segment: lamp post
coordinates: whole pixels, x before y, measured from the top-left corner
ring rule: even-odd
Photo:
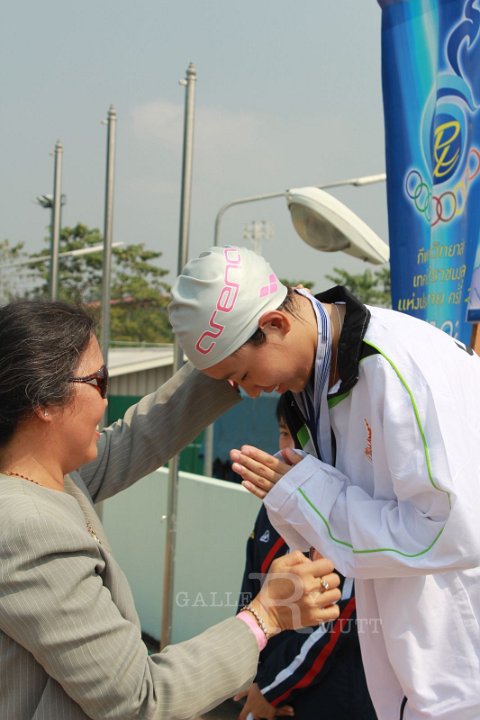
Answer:
[[[221,221],[226,211],[234,206],[272,199],[285,198],[289,207],[293,204],[306,207],[305,214],[317,218],[321,216],[330,197],[330,205],[335,206],[335,212],[331,213],[329,224],[334,226],[334,214],[345,220],[345,226],[361,225],[364,232],[369,227],[342,203],[323,191],[333,188],[347,186],[360,187],[386,181],[385,173],[341,180],[319,186],[287,190],[235,199],[222,206],[216,215],[214,229],[214,246],[218,245],[220,232]],[[378,245],[379,253],[365,259],[369,261],[378,263],[387,262],[389,257],[388,246],[378,238]],[[348,248],[343,247],[338,243],[330,250],[342,250],[348,253]],[[370,230],[369,237],[374,237],[374,233]],[[308,244],[313,244],[301,236]],[[327,228],[326,222],[323,229]]]
[[[108,111],[106,124],[107,128],[106,172],[105,191],[104,222],[103,255],[102,289],[101,310],[101,329],[100,342],[105,364],[108,364],[108,356],[110,336],[110,315],[112,252],[113,220],[114,182],[116,137],[116,125],[117,117],[115,107],[111,105]]]
[[[179,233],[178,274],[180,274],[188,258],[192,179],[195,96],[196,80],[197,76],[195,66],[191,62],[187,69],[185,79],[178,83],[185,87],[184,126],[181,198]],[[164,562],[161,643],[162,648],[170,643],[172,630],[175,558],[177,514],[179,457],[175,455],[169,462],[167,510],[166,519],[167,523]],[[174,344],[174,353],[173,372],[175,373],[182,365],[183,353],[175,337]]]
[[[36,197],[35,200],[39,205],[45,209],[53,210],[53,195],[49,194],[43,194]],[[66,204],[66,195],[61,193],[61,208]],[[51,218],[51,225],[53,224]]]
[[[47,254],[45,255],[31,256],[28,258],[3,265],[0,269],[1,271],[24,266],[28,266],[28,267],[39,264],[48,263],[51,261],[51,256]],[[76,257],[93,254],[99,252],[105,247],[102,243],[85,248],[81,248],[74,250],[62,252],[58,253],[58,258],[61,259],[65,257]],[[112,248],[120,247],[123,246],[123,242],[119,242],[115,243],[112,243]]]
[[[51,194],[43,194],[36,197],[36,202],[45,209],[50,209],[51,213],[50,222],[50,234],[51,242],[50,255],[49,257],[53,264],[57,264],[57,270],[55,271],[58,277],[58,258],[64,254],[59,252],[59,238],[62,224],[61,211],[62,207],[66,204],[66,195],[60,192],[60,210],[58,215],[57,224],[58,227],[54,230],[55,220],[55,196]],[[50,280],[49,278],[50,292],[52,287],[52,269],[50,269]],[[58,236],[58,240],[53,241],[54,235]],[[53,253],[53,248],[56,244],[56,254]]]
[[[346,186],[360,187],[385,181],[387,176],[383,173],[341,180],[315,187],[299,188],[235,199],[222,206],[216,215],[214,229],[214,246],[219,245],[220,230],[222,218],[228,209],[235,206],[272,199],[285,198],[295,230],[304,241],[316,249],[328,252],[341,251],[375,264],[389,262],[389,246],[379,238],[374,231],[346,206],[324,190]],[[204,475],[211,476],[213,463],[213,424],[206,428],[204,438]]]
[[[42,207],[51,209],[51,221],[50,225],[51,241],[50,253],[51,257],[49,285],[50,287],[50,299],[55,300],[58,295],[58,284],[59,280],[58,267],[58,261],[60,241],[61,221],[61,207],[66,203],[66,198],[61,191],[62,169],[63,147],[61,140],[57,140],[54,151],[54,176],[53,195],[40,195],[35,199]]]
[[[59,280],[58,271],[58,259],[60,239],[61,192],[62,159],[63,153],[63,146],[60,140],[55,143],[54,159],[54,181],[53,196],[52,219],[51,244],[50,287],[50,296],[51,300],[55,300],[58,295],[58,284]]]
[[[22,266],[27,266],[49,262],[51,259],[49,255],[40,255],[36,256],[32,256],[26,259],[7,264],[2,266],[2,269],[5,269]],[[102,243],[88,247],[59,253],[58,258],[68,257],[75,257],[92,254],[99,252],[105,247]],[[112,243],[112,248],[114,248],[123,246],[123,242],[119,242],[115,243]]]

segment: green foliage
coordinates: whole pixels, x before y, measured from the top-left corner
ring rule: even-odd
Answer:
[[[29,271],[27,266],[14,264],[21,261],[27,257],[24,251],[24,243],[20,242],[12,246],[7,238],[0,242],[0,304],[3,305],[18,297],[24,296],[25,291],[25,287],[29,280]]]
[[[367,269],[361,274],[351,274],[344,270],[337,268],[333,268],[333,274],[324,276],[335,285],[344,285],[349,290],[363,303],[384,307],[391,308],[391,291],[390,270],[388,267],[373,271]]]
[[[59,257],[59,284],[58,295],[59,299],[75,303],[90,304],[99,301],[101,296],[101,284],[103,260],[101,251],[87,255]],[[90,229],[79,222],[74,228],[65,227],[61,231],[59,249],[60,254],[69,251],[87,249],[102,242],[102,238],[98,229]],[[49,297],[49,284],[50,262],[45,262],[38,266],[38,273],[40,284],[35,292],[35,296]],[[39,255],[49,256],[51,250],[47,247]],[[46,242],[50,244],[50,239],[46,237]]]
[[[290,287],[302,287],[306,289],[312,290],[314,283],[313,281],[301,280],[293,280],[282,278],[279,281],[283,284]]]
[[[156,264],[162,253],[146,249],[143,242],[112,249],[111,308],[111,341],[148,342],[155,343],[172,341],[172,333],[167,312],[170,286],[162,279],[169,272]],[[71,302],[87,305],[95,315],[99,318],[102,289],[103,251],[98,251],[85,255],[61,257],[59,261],[59,298]],[[59,252],[88,248],[103,243],[101,232],[79,223],[74,227],[64,227],[61,232]],[[41,283],[34,295],[48,297],[49,265],[44,264],[37,269]],[[50,253],[46,249],[42,254]]]
[[[161,256],[161,253],[148,250],[141,243],[114,249],[115,265],[112,293],[111,328],[112,339],[139,342],[171,342],[173,337],[167,311],[170,286],[161,279],[169,272],[152,263]]]

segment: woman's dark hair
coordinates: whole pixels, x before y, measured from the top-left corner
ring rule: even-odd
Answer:
[[[94,321],[82,308],[57,301],[18,300],[0,308],[0,447],[5,445],[12,437],[20,421],[40,406],[65,405],[73,394],[72,385],[69,381],[73,374],[82,354],[86,349],[94,332]]]
[[[288,312],[296,317],[300,317],[297,313],[294,299],[295,295],[295,291],[292,287],[287,287],[287,294],[283,302],[279,307],[278,310],[282,310]],[[244,343],[251,343],[258,346],[264,343],[266,337],[265,334],[261,328],[257,328],[253,335]]]

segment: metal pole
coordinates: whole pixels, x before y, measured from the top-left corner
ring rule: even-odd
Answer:
[[[59,260],[58,260],[60,240],[61,208],[61,190],[63,145],[59,139],[55,145],[54,158],[54,182],[53,193],[52,216],[51,239],[50,289],[50,300],[56,300],[58,296],[59,272]]]
[[[179,83],[185,87],[184,129],[180,219],[179,233],[178,274],[180,274],[188,258],[188,248],[190,223],[194,124],[196,69],[191,62],[186,72],[186,78]],[[170,644],[172,627],[174,590],[176,533],[177,513],[179,455],[170,460],[169,469],[166,541],[164,563],[161,644],[162,648]],[[174,339],[174,358],[173,369],[175,373],[182,366],[183,354],[176,339]]]
[[[66,257],[76,257],[95,253],[101,251],[103,248],[103,244],[96,245],[71,251],[61,252],[58,255],[59,258]],[[2,269],[49,262],[51,258],[47,254],[42,256],[33,256],[25,260],[18,261],[4,265],[2,265]],[[119,242],[115,243],[112,243],[112,247],[119,247],[123,246],[123,242]]]
[[[179,238],[178,267],[180,273],[188,259],[188,249],[190,222],[191,202],[192,171],[193,163],[193,145],[194,125],[196,74],[196,69],[191,62],[186,72],[186,79],[179,82],[186,88],[185,97],[183,152],[181,202]]]
[[[101,329],[100,344],[105,364],[108,364],[108,358],[110,335],[110,311],[111,289],[112,250],[114,187],[116,125],[117,115],[114,107],[112,104],[108,110],[107,121],[107,142],[104,222],[103,255],[102,290],[101,309]]]
[[[205,428],[204,433],[204,452],[203,475],[207,477],[212,477],[213,467],[213,456],[214,434],[214,426],[215,425],[211,424]]]
[[[105,363],[108,367],[108,359],[110,336],[110,318],[111,284],[113,220],[114,190],[115,155],[116,133],[116,110],[112,104],[108,110],[106,123],[107,127],[106,174],[105,189],[104,220],[103,255],[102,287],[100,333],[100,345]],[[103,520],[103,502],[98,502],[96,506],[97,515]],[[107,423],[107,409],[99,424],[102,429]]]

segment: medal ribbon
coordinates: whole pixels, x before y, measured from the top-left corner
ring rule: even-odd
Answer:
[[[293,394],[306,420],[315,449],[318,458],[329,464],[333,464],[332,436],[329,416],[328,401],[328,390],[332,350],[331,335],[331,326],[329,317],[322,304],[312,295],[307,291],[299,289],[295,290],[311,302],[316,317],[318,337],[313,378],[302,393]]]

